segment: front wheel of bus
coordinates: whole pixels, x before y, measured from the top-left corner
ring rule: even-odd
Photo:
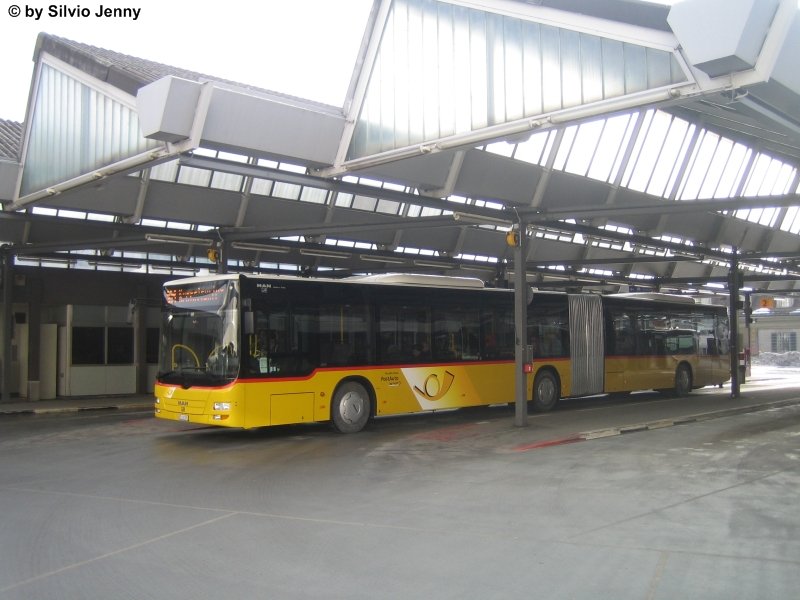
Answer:
[[[560,389],[558,381],[555,375],[549,371],[540,371],[535,378],[533,388],[533,397],[532,404],[534,409],[541,412],[546,412],[552,409],[558,401],[560,394]]]
[[[674,388],[676,396],[681,397],[687,396],[692,391],[692,377],[690,368],[687,365],[683,364],[677,368],[675,376],[675,384]]]
[[[363,429],[370,417],[371,411],[370,395],[362,384],[350,381],[343,384],[338,388],[334,396],[331,408],[331,418],[334,428],[341,433],[355,433]]]

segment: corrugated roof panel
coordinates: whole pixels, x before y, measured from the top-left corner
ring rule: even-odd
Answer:
[[[10,159],[17,162],[21,143],[22,129],[22,124],[14,121],[0,119],[0,158]]]

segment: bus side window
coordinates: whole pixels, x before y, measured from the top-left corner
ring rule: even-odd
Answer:
[[[558,358],[570,356],[570,341],[568,307],[566,303],[560,304],[542,302],[533,306],[528,313],[528,343],[532,348],[534,358]]]
[[[502,306],[490,306],[481,311],[481,338],[482,344],[481,357],[491,359],[508,359],[514,357],[514,332],[513,313]]]
[[[415,360],[415,349],[430,347],[431,332],[430,309],[424,306],[392,306],[384,305],[379,308],[379,353],[378,360],[383,363],[390,362],[402,362]]]
[[[608,339],[610,354],[620,356],[629,356],[635,354],[635,330],[634,321],[627,312],[615,311],[611,315],[611,319]]]
[[[480,357],[478,344],[480,328],[480,322],[478,310],[467,308],[463,309],[449,307],[445,309],[435,309],[433,314],[434,358],[441,360],[474,360]]]

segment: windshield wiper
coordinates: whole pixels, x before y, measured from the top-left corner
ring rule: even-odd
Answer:
[[[157,373],[157,378],[162,378],[166,377],[179,376],[188,373],[194,374],[195,373],[206,373],[207,369],[206,367],[185,366],[178,369],[162,372]]]

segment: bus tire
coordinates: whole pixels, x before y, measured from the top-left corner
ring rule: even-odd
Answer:
[[[541,412],[546,412],[552,410],[558,401],[560,396],[560,386],[557,378],[553,372],[548,370],[541,370],[536,376],[534,380],[532,405],[535,410]]]
[[[681,397],[687,396],[692,391],[692,375],[690,367],[686,364],[682,364],[676,369],[674,391],[676,396]]]
[[[364,385],[354,381],[348,381],[341,384],[337,389],[334,395],[331,407],[331,421],[335,430],[340,433],[355,433],[361,431],[370,419],[371,413],[371,402],[370,395]]]

